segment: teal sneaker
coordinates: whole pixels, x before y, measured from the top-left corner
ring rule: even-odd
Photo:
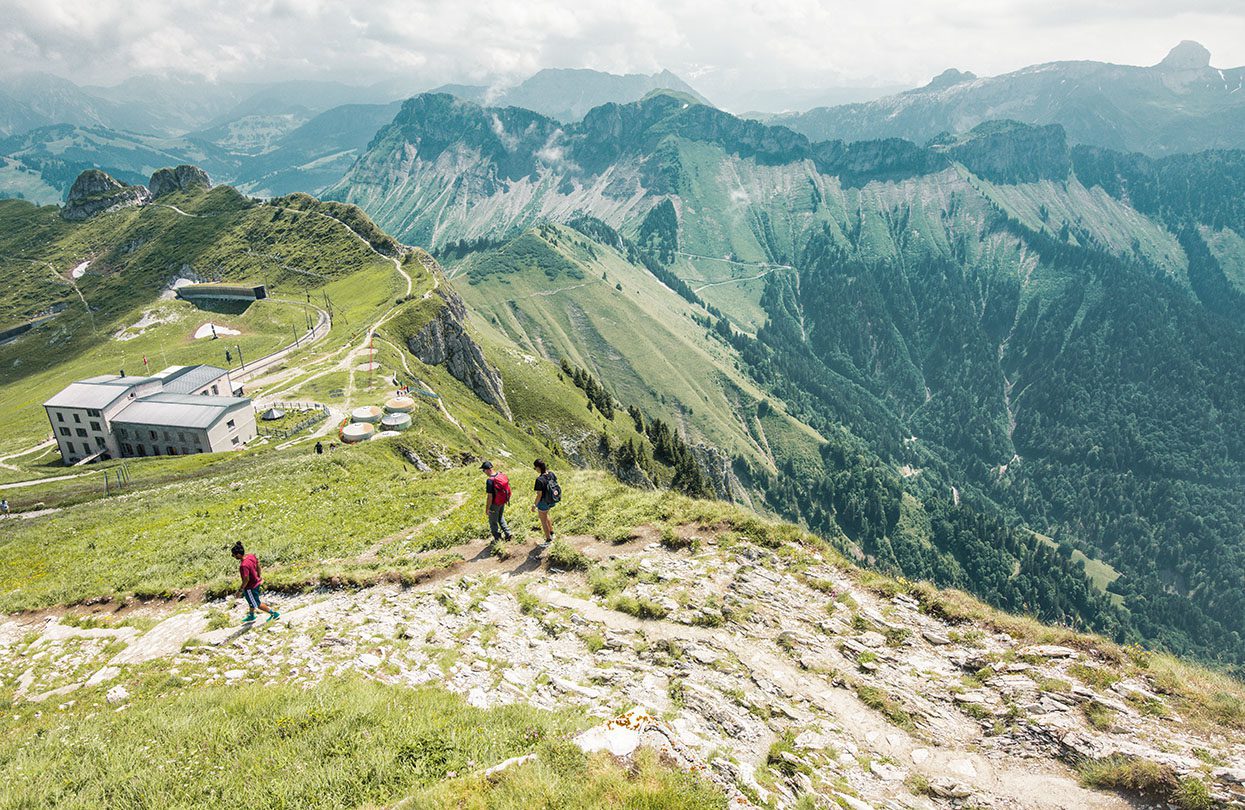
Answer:
[[[279,613],[274,611],[270,611],[265,623],[270,622],[279,618]]]
[[[249,612],[244,618],[243,623],[248,623],[253,622],[256,618],[255,612]]]

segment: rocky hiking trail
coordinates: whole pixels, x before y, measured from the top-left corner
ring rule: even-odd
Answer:
[[[1239,737],[1161,722],[1152,704],[1164,701],[1148,684],[1128,679],[1095,688],[1081,678],[1107,665],[1091,650],[1027,643],[971,625],[949,625],[928,614],[906,593],[888,597],[864,588],[840,568],[818,562],[798,572],[773,550],[690,525],[673,533],[643,526],[620,545],[589,537],[563,538],[556,558],[578,570],[560,570],[541,547],[513,544],[503,560],[482,539],[423,554],[461,557],[412,586],[382,585],[359,590],[325,589],[290,597],[274,595],[281,620],[242,626],[239,600],[93,607],[0,619],[0,677],[18,679],[20,700],[64,707],[83,688],[108,689],[109,703],[126,705],[125,670],[151,662],[188,684],[309,683],[353,671],[394,685],[440,684],[482,707],[521,701],[548,709],[575,704],[603,722],[576,738],[582,747],[626,758],[640,745],[657,746],[672,762],[715,780],[738,807],[764,802],[791,808],[802,794],[813,794],[819,806],[860,808],[1122,808],[1136,806],[1117,795],[1082,788],[1070,763],[1117,753],[1207,776],[1219,801],[1242,806],[1245,746]],[[367,550],[373,556],[391,552],[426,528],[422,523]],[[1104,707],[1116,716],[1114,729],[1100,730],[1087,721],[1088,707]],[[1224,764],[1213,770],[1195,756],[1202,750]]]

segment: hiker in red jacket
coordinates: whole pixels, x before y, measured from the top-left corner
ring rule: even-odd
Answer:
[[[262,577],[259,564],[255,554],[246,554],[243,545],[239,540],[232,548],[232,555],[239,560],[239,572],[242,584],[242,592],[248,606],[248,612],[243,622],[253,622],[256,617],[255,610],[258,609],[268,613],[267,622],[279,618],[279,614],[261,600],[260,591],[262,583]]]
[[[512,539],[512,535],[504,517],[504,510],[511,497],[511,488],[507,477],[494,469],[493,464],[489,461],[484,461],[480,467],[487,477],[485,485],[486,500],[485,509],[491,534],[495,542],[503,539],[508,542]]]

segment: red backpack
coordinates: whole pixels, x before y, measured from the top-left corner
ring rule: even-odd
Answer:
[[[507,504],[511,498],[511,488],[507,476],[498,472],[491,478],[494,487],[493,494],[493,505],[503,506]]]

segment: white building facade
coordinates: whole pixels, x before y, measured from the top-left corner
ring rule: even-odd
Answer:
[[[258,435],[251,400],[240,396],[242,388],[233,386],[225,369],[202,366],[175,366],[148,377],[108,375],[75,382],[43,404],[65,464],[74,464],[100,459],[214,452],[239,448]]]

